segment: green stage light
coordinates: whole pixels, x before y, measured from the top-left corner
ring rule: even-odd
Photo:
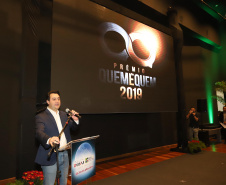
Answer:
[[[214,144],[211,145],[212,152],[216,152],[216,148]]]
[[[211,55],[208,51],[206,54],[205,75],[205,86],[207,102],[207,109],[208,113],[209,123],[212,124],[214,123],[214,109],[213,98],[212,98],[214,90],[214,85],[215,79],[217,75],[218,67],[218,58],[217,53],[211,52]],[[208,56],[212,55],[211,56],[211,57]]]
[[[208,83],[207,82],[206,87],[207,102],[207,106],[209,121],[209,123],[211,124],[215,123],[214,122],[213,106],[212,91],[211,85],[212,84]]]
[[[216,51],[218,51],[222,49],[222,46],[219,45],[207,38],[201,35],[197,34],[193,36],[198,39],[199,40],[200,40],[205,43],[209,45],[210,45],[215,48]]]

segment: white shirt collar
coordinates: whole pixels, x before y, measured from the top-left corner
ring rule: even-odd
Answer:
[[[59,114],[59,110],[57,110],[57,112],[54,111],[48,107],[46,108],[51,112],[52,116],[53,114],[54,116]]]

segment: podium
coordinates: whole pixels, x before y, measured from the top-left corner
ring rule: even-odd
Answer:
[[[96,163],[95,144],[95,139],[99,137],[99,135],[96,136],[88,137],[80,139],[74,140],[59,148],[59,151],[68,150],[66,149],[71,149],[71,184],[74,185],[86,180],[95,175],[96,169]]]

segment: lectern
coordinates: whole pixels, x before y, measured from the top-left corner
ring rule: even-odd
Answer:
[[[96,169],[96,163],[95,144],[95,139],[99,137],[99,135],[96,136],[88,137],[80,139],[74,140],[59,148],[59,151],[70,149],[71,149],[71,181],[72,185],[75,185],[81,182],[86,180],[91,177],[95,175]]]

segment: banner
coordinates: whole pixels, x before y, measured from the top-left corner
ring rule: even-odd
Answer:
[[[72,185],[75,185],[95,175],[96,167],[95,163],[96,159],[95,152],[95,140],[93,139],[89,140],[80,142],[72,143],[71,156],[71,169]]]

